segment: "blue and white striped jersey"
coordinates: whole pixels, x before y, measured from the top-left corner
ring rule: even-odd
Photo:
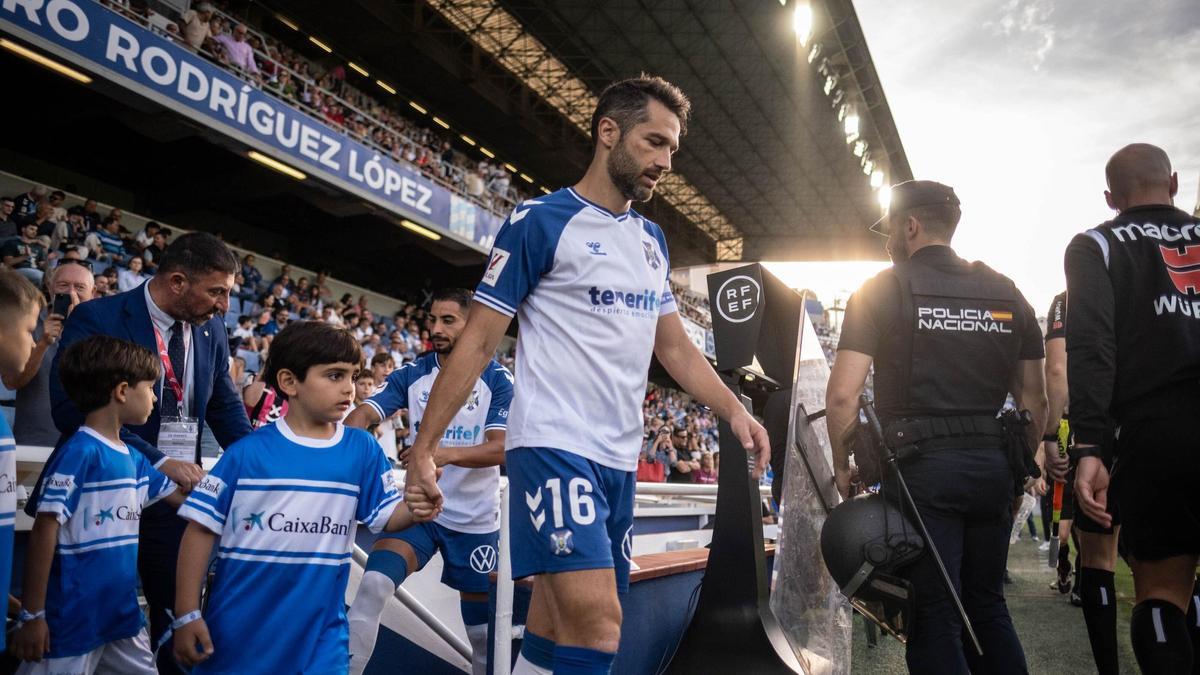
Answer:
[[[569,188],[522,203],[513,211],[499,233],[474,299],[496,310],[519,319],[515,390],[506,447],[547,447],[565,450],[620,471],[635,471],[643,430],[641,410],[659,317],[677,311],[668,280],[670,270],[665,238],[659,226],[631,210],[618,215],[590,202]]]
[[[220,535],[215,580],[205,615],[215,647],[214,656],[193,669],[193,673],[243,672],[249,663],[257,673],[344,672],[348,661],[348,629],[343,606],[356,523],[363,522],[375,533],[381,530],[402,500],[396,488],[390,461],[370,433],[338,425],[332,439],[322,440],[296,436],[284,418],[233,443],[180,509],[178,514]]]
[[[0,415],[0,588],[6,589],[10,587],[11,577],[16,501],[16,463],[15,440],[6,418]],[[0,631],[0,652],[6,648],[4,631]]]
[[[135,636],[145,623],[138,601],[137,550],[142,508],[174,492],[176,485],[155,469],[140,452],[132,452],[123,444],[112,441],[84,425],[57,452],[46,469],[43,492],[37,506],[38,514],[54,514],[60,524],[55,556],[48,584],[45,607],[51,645],[50,658],[82,655],[106,643]]]
[[[499,467],[470,468],[446,465],[438,482],[444,496],[443,510],[436,522],[454,531],[477,534],[493,532],[499,528]],[[512,374],[493,359],[484,370],[464,405],[455,416],[438,445],[452,447],[470,447],[484,442],[484,431],[506,428],[513,391]],[[374,408],[384,420],[400,409],[407,408],[413,431],[418,432],[430,391],[441,367],[439,354],[429,353],[392,372],[381,387],[364,403]]]

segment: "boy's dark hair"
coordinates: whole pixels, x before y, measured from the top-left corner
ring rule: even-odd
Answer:
[[[335,363],[360,364],[362,359],[361,350],[352,333],[344,329],[323,322],[307,321],[303,322],[291,322],[274,337],[265,368],[264,380],[266,384],[276,390],[280,396],[286,398],[286,394],[279,385],[278,374],[285,369],[291,371],[299,381],[303,382],[310,367]]]
[[[616,122],[623,136],[634,126],[648,119],[647,104],[652,99],[657,100],[677,116],[680,123],[680,136],[685,135],[691,108],[690,100],[679,88],[660,77],[643,74],[638,77],[615,82],[606,87],[601,94],[591,121],[591,137],[595,148],[600,118],[607,117]]]
[[[166,274],[177,271],[189,276],[204,275],[217,271],[235,275],[240,266],[235,256],[227,246],[213,235],[202,232],[194,232],[182,235],[169,244],[158,265],[158,274]]]
[[[356,381],[363,378],[367,378],[373,381],[375,380],[374,373],[368,368],[364,368],[358,370],[355,376]]]
[[[373,366],[390,361],[394,363],[394,358],[388,351],[377,351],[370,360],[370,365]]]
[[[251,316],[243,315],[239,315],[237,322],[239,325],[248,322],[252,320]]]
[[[159,361],[153,352],[132,342],[105,335],[95,335],[72,345],[61,355],[58,368],[59,378],[66,393],[81,414],[85,415],[109,404],[114,389],[121,381],[133,386],[144,381],[156,381],[159,377]]]
[[[0,319],[8,323],[17,320],[17,313],[28,317],[28,312],[35,307],[41,307],[45,301],[43,296],[36,286],[24,276],[6,267],[0,267]]]
[[[466,289],[460,288],[446,288],[435,291],[432,295],[431,302],[437,302],[448,301],[457,303],[463,310],[469,310],[473,296],[472,292]]]

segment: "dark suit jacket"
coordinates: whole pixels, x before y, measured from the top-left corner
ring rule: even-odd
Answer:
[[[72,344],[94,335],[106,335],[132,341],[149,349],[157,355],[158,351],[143,287],[139,287],[127,292],[78,305],[67,319],[50,373],[50,392],[53,420],[62,435],[59,445],[82,425],[84,419],[64,391],[58,377],[59,359]],[[229,374],[229,353],[227,332],[220,317],[216,316],[203,325],[192,327],[193,381],[192,415],[199,419],[201,431],[207,423],[221,447],[227,447],[252,431],[240,396],[234,387]],[[146,424],[122,428],[121,438],[129,446],[143,453],[152,463],[157,464],[166,456],[156,448],[160,421],[157,405]],[[156,384],[156,393],[161,400],[161,386]]]

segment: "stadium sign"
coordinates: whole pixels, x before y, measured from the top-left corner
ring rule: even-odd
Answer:
[[[323,180],[402,216],[436,228],[484,253],[489,250],[503,219],[432,182],[406,163],[397,162],[239,78],[179,44],[146,29],[95,2],[63,0],[37,1],[4,0],[0,5],[0,28],[200,123],[313,174]]]

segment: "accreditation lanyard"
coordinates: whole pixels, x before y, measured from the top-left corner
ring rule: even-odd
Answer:
[[[180,418],[184,417],[184,389],[176,375],[168,351],[158,327],[154,325],[154,331],[160,358],[164,372],[164,378],[167,385],[171,387],[175,394],[178,407],[177,416]]]
[[[178,407],[176,416],[162,415],[158,437],[158,449],[170,458],[193,463],[197,461],[196,457],[199,435],[199,422],[196,418],[184,416],[184,388],[175,372],[167,349],[159,329],[154,325],[154,331],[164,374],[164,386],[170,386],[176,397]]]

